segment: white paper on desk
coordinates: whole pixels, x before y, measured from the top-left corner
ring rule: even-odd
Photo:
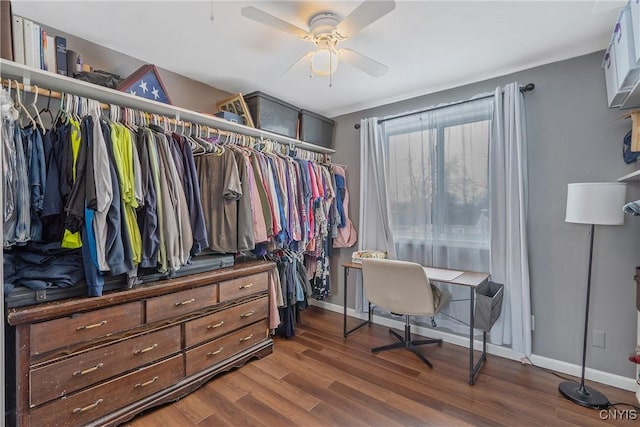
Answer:
[[[429,279],[435,281],[451,281],[464,273],[461,271],[457,271],[444,269],[440,269],[427,267],[423,267]]]

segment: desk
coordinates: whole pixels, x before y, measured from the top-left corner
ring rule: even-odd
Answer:
[[[487,333],[483,330],[482,348],[480,358],[474,363],[474,327],[475,289],[481,284],[489,279],[490,274],[486,273],[463,271],[460,275],[451,280],[430,280],[433,282],[437,282],[468,287],[470,291],[470,299],[469,346],[469,384],[473,385],[476,377],[485,361],[486,361],[486,339]],[[343,263],[344,275],[344,337],[346,338],[348,334],[371,322],[372,318],[372,310],[370,302],[369,307],[368,320],[347,331],[347,303],[346,299],[347,291],[347,279],[350,269],[362,270],[362,264],[353,262]],[[433,269],[440,270],[445,274],[449,271],[445,269]]]

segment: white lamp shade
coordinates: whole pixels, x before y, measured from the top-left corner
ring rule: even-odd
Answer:
[[[624,217],[623,206],[625,202],[626,192],[626,183],[570,183],[568,186],[565,222],[601,225],[622,225],[624,222]]]
[[[336,71],[338,64],[338,58],[336,54],[328,49],[319,49],[313,53],[311,59],[311,66],[313,71],[317,74],[323,76],[327,76],[332,74]]]

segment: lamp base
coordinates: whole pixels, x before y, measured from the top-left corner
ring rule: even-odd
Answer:
[[[610,403],[605,395],[591,387],[585,386],[582,390],[579,382],[568,381],[566,382],[562,382],[559,386],[559,390],[562,395],[569,400],[573,401],[575,403],[588,408],[597,409],[607,409],[610,405]]]

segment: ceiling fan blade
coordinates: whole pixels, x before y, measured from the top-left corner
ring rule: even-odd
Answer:
[[[344,37],[349,37],[381,18],[395,9],[395,2],[392,0],[379,1],[365,0],[344,19],[336,27],[338,33]]]
[[[361,54],[352,50],[346,48],[338,50],[338,56],[340,60],[347,64],[359,69],[364,72],[374,77],[379,77],[385,74],[388,70],[387,66]]]
[[[296,26],[265,12],[252,6],[248,6],[241,9],[241,14],[246,17],[268,26],[293,35],[302,39],[306,38],[310,35],[308,32]]]
[[[310,58],[312,54],[312,52],[308,52],[302,56],[295,62],[284,71],[281,73],[280,77],[284,76],[287,73],[292,69],[305,60],[310,60]]]

